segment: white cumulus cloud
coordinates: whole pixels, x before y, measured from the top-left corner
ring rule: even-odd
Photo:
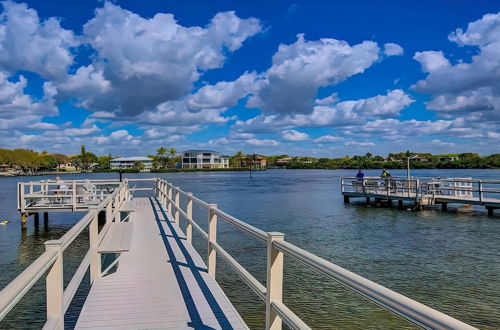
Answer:
[[[295,130],[286,130],[280,133],[283,139],[290,141],[304,141],[309,139],[309,135],[306,133]]]
[[[222,67],[227,53],[237,50],[247,38],[259,32],[262,26],[256,18],[241,19],[233,12],[222,12],[215,15],[206,27],[187,27],[179,25],[172,14],[159,13],[150,18],[145,18],[109,2],[105,2],[103,7],[96,9],[95,17],[85,24],[83,31],[85,41],[98,52],[90,66],[79,70],[69,81],[68,85],[60,83],[61,97],[75,96],[81,99],[84,106],[91,111],[112,111],[118,115],[131,116],[153,109],[162,103],[181,100],[191,92],[193,85],[204,71]]]
[[[393,43],[385,43],[384,46],[384,54],[387,56],[396,56],[403,55],[404,51],[404,50],[400,45]]]
[[[67,74],[67,69],[73,62],[73,56],[69,48],[79,45],[72,31],[63,29],[56,18],[49,18],[42,22],[35,10],[28,8],[27,4],[8,1],[1,2],[3,10],[0,16],[0,70],[12,73],[21,70],[34,72],[48,79],[63,79]]]
[[[273,57],[272,65],[263,75],[266,79],[262,83],[258,92],[248,102],[248,106],[261,108],[265,113],[311,113],[318,88],[335,84],[341,82],[349,77],[363,72],[378,60],[380,50],[376,42],[367,41],[351,46],[347,42],[326,37],[316,41],[306,41],[303,34],[299,34],[296,42],[290,45],[280,45],[278,50]]]

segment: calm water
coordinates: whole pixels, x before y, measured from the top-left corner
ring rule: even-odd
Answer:
[[[484,209],[451,208],[447,213],[436,209],[417,212],[343,204],[338,180],[341,176],[354,175],[353,171],[293,170],[270,170],[256,173],[251,180],[246,172],[145,174],[139,176],[159,176],[164,177],[208,202],[218,203],[220,208],[266,231],[282,231],[287,240],[337,264],[461,320],[483,329],[500,328],[500,251],[498,247],[500,234],[500,216],[487,217]],[[363,329],[412,328],[409,324],[344,289],[321,275],[309,272],[305,267],[289,258],[285,258],[285,303],[315,329]],[[31,218],[26,233],[21,233],[18,214],[15,208],[16,182],[32,178],[0,178],[0,220],[13,220],[10,224],[0,227],[0,288],[4,286],[43,252],[43,241],[58,238],[81,217],[81,213],[50,214],[49,225],[45,227],[41,218],[39,229],[34,228]],[[218,239],[229,252],[263,283],[265,283],[265,249],[264,244],[221,222]],[[218,281],[251,328],[264,328],[264,305],[221,260],[218,264]],[[44,298],[44,284],[42,279],[1,324],[0,328],[40,328],[45,319]],[[413,175],[421,176],[473,177],[487,179],[500,179],[500,170],[414,170]],[[67,281],[86,250],[87,238],[85,233],[65,253],[65,266],[68,272]],[[87,278],[67,314],[67,325],[74,324],[88,289]],[[116,178],[116,174],[65,175],[65,178]],[[207,213],[195,209],[195,219],[206,229]],[[195,234],[193,243],[204,256],[206,244]],[[379,171],[367,171],[367,175],[378,175]],[[393,175],[404,175],[404,172],[392,171]]]

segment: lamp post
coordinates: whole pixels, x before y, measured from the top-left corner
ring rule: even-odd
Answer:
[[[407,180],[410,180],[411,179],[410,168],[410,159],[414,159],[420,156],[418,155],[413,155],[415,156],[407,157]]]

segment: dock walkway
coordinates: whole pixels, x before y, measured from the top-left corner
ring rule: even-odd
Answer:
[[[95,328],[118,329],[186,328],[223,329],[249,329],[246,325],[214,279],[207,273],[206,266],[199,255],[186,240],[184,235],[174,221],[153,198],[135,198],[129,206],[134,210],[130,218],[134,225],[130,251],[122,253],[116,271],[95,281],[86,300],[76,325],[77,329]]]

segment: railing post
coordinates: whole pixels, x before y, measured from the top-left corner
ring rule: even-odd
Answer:
[[[114,198],[114,221],[116,222],[120,222],[120,214],[119,209],[120,203],[119,198],[119,194],[117,194]]]
[[[175,224],[179,226],[180,226],[180,210],[179,212],[180,206],[180,187],[175,187],[175,204],[174,202],[175,210]]]
[[[366,194],[366,179],[363,178],[362,183],[362,188],[363,194]]]
[[[105,212],[106,218],[106,223],[111,222],[113,219],[112,205],[112,201],[110,200],[107,205],[106,208],[106,214]]]
[[[216,243],[217,235],[217,214],[213,211],[217,208],[217,204],[209,204],[209,208],[208,239],[208,272],[214,279],[216,272],[216,249],[212,248],[211,243]]]
[[[92,283],[101,276],[101,256],[97,251],[98,229],[98,212],[96,212],[89,226],[89,248],[92,252],[91,251],[92,255],[90,263],[90,283]]]
[[[50,240],[45,242],[46,250],[53,250],[57,251],[57,258],[48,271],[46,279],[46,296],[47,316],[47,320],[52,319],[58,320],[56,329],[64,329],[63,293],[63,253],[60,240]]]
[[[163,193],[162,197],[163,203],[164,206],[167,207],[169,202],[168,199],[168,181],[165,181],[163,185],[162,191]]]
[[[167,213],[169,213],[172,217],[172,186],[168,185],[167,186]]]
[[[73,181],[72,188],[72,210],[75,211],[76,209],[76,181]]]
[[[273,247],[273,241],[284,241],[284,234],[277,232],[269,232],[267,240],[267,283],[266,306],[266,330],[277,330],[282,328],[282,320],[271,307],[271,302],[282,302],[283,282],[283,276],[284,256],[282,252]]]
[[[191,219],[192,221],[192,209],[193,203],[192,198],[193,194],[191,192],[187,193],[187,199],[186,212],[187,216],[186,225],[186,238],[187,240],[191,245],[192,241],[192,225],[190,221]]]
[[[482,203],[483,197],[483,191],[482,182],[480,179],[478,182],[478,188],[479,198],[479,202]]]

